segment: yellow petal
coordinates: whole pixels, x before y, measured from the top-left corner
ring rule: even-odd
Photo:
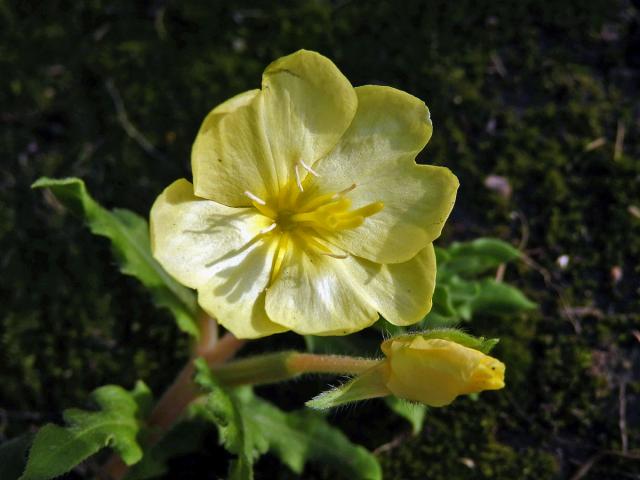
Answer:
[[[411,325],[421,320],[431,310],[433,292],[435,287],[436,263],[433,245],[429,244],[413,258],[406,262],[393,264],[378,264],[356,257],[351,257],[344,260],[349,272],[363,297],[387,320],[393,324],[401,326]]]
[[[344,260],[317,254],[309,254],[298,246],[291,245],[280,270],[272,285],[268,289],[266,299],[266,312],[273,321],[279,323],[300,334],[327,335],[344,335],[363,329],[375,322],[379,316],[376,312],[351,284],[352,280],[345,271]]]
[[[220,110],[214,110],[205,121],[197,137],[192,153],[192,162],[197,195],[233,206],[245,206],[251,204],[243,192],[248,191],[261,198],[276,196],[281,187],[296,181],[295,168],[300,161],[309,166],[328,153],[335,145],[349,126],[357,108],[357,97],[351,85],[330,60],[317,53],[302,50],[279,59],[268,66],[263,75],[262,90],[257,93],[248,92]]]
[[[422,101],[406,93],[389,87],[375,86],[363,86],[355,89],[358,96],[358,109],[349,129],[333,151],[325,158],[312,166],[319,175],[308,186],[309,195],[340,191],[355,184],[356,188],[348,194],[355,209],[377,201],[385,205],[381,212],[366,218],[360,227],[337,232],[332,242],[355,255],[379,263],[394,263],[408,261],[440,235],[443,226],[454,204],[459,181],[447,168],[415,164],[414,158],[429,141],[432,130],[428,109]]]
[[[174,182],[156,199],[150,214],[150,225],[151,247],[154,256],[167,271],[181,283],[192,288],[196,288],[208,281],[216,269],[216,261],[222,257],[243,247],[257,235],[259,231],[269,225],[270,220],[259,214],[253,209],[232,208],[194,196],[192,183],[182,179]]]
[[[357,110],[357,95],[347,79],[329,59],[315,52],[301,50],[293,54],[281,58],[270,64],[263,75],[262,92],[264,99],[264,121],[273,155],[284,170],[279,175],[281,181],[284,177],[293,178],[293,166],[300,160],[311,165],[332,150],[349,126]]]
[[[425,339],[418,334],[414,336],[405,336],[385,341],[381,347],[389,362],[390,369],[386,385],[393,394],[399,397],[437,407],[449,404],[459,395],[478,392],[490,389],[498,389],[504,387],[504,363],[477,350],[443,339]]]
[[[216,318],[226,328],[239,338],[256,338],[285,331],[288,329],[271,321],[265,313],[265,289],[269,281],[276,244],[271,238],[263,238],[249,244],[234,255],[230,255],[216,264],[214,274],[207,283],[198,288],[198,302],[205,311]]]
[[[236,96],[213,109],[205,119],[198,133],[192,149],[191,159],[194,181],[194,189],[197,196],[210,199],[231,206],[250,206],[252,201],[243,193],[247,191],[259,196],[265,196],[270,184],[273,189],[271,158],[260,117],[259,90],[252,90]]]

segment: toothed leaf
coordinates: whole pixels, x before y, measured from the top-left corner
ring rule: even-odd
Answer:
[[[170,310],[175,318],[180,329],[189,334],[197,337],[199,333],[196,318],[197,305],[194,292],[184,287],[171,278],[153,257],[150,250],[149,231],[147,221],[136,213],[123,209],[107,210],[98,204],[89,194],[83,181],[77,178],[54,179],[42,177],[33,184],[31,188],[47,188],[71,211],[85,220],[92,233],[109,238],[115,256],[123,273],[137,278],[150,292],[155,303]]]
[[[69,409],[64,412],[65,427],[49,424],[40,429],[36,435],[30,450],[25,470],[19,480],[47,480],[66,473],[90,456],[107,447],[113,448],[128,466],[134,464],[142,458],[142,451],[136,438],[140,430],[141,420],[145,415],[149,404],[150,392],[144,383],[138,382],[135,388],[130,392],[118,386],[109,385],[96,389],[91,396],[101,409],[97,411],[87,411],[76,409]]]

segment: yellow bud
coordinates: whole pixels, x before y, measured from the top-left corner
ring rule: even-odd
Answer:
[[[485,390],[494,390],[503,388],[505,366],[502,362],[479,351],[448,340],[440,339],[426,339],[419,335],[408,335],[387,340],[380,346],[387,358],[388,365],[386,385],[391,392],[398,397],[436,407],[449,404],[459,395],[479,392]]]

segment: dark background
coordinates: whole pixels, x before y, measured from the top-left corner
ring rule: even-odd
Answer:
[[[506,390],[482,394],[478,402],[465,398],[444,409],[431,410],[424,432],[417,437],[402,436],[410,427],[374,401],[332,414],[331,421],[344,427],[351,438],[373,449],[398,437],[392,448],[379,454],[387,479],[553,479],[640,479],[640,291],[640,6],[638,1],[423,1],[143,2],[94,0],[82,2],[0,1],[0,440],[57,419],[62,408],[86,405],[88,391],[110,382],[130,388],[137,377],[145,380],[158,395],[186,359],[187,342],[167,313],[157,311],[136,281],[119,274],[105,239],[95,238],[48,194],[28,188],[38,176],[82,176],[95,198],[108,207],[126,207],[146,216],[156,195],[175,178],[190,177],[189,150],[201,120],[214,105],[239,92],[258,87],[262,70],[270,61],[303,47],[329,56],[355,85],[371,83],[391,85],[424,99],[430,108],[435,132],[419,161],[451,167],[462,183],[454,212],[440,244],[491,234],[521,247],[530,260],[507,270],[506,277],[540,305],[539,311],[515,318],[478,318],[466,327],[473,333],[503,338],[495,352],[508,365]],[[223,476],[227,462],[213,437],[208,451],[175,461],[175,474],[191,469],[195,479]],[[323,383],[319,380],[264,391],[286,408],[297,408]],[[276,459],[266,457],[257,464],[257,479],[294,478]],[[512,194],[485,187],[488,175],[504,176]],[[306,470],[304,478],[337,478],[319,465]],[[266,342],[297,343],[294,336],[284,335]],[[557,258],[567,256],[564,269]]]

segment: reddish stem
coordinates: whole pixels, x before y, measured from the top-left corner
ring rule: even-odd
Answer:
[[[149,417],[147,424],[150,428],[151,433],[144,446],[148,448],[156,444],[172,426],[190,403],[198,396],[199,392],[192,380],[194,372],[193,360],[198,357],[203,357],[210,366],[222,363],[233,357],[247,341],[238,339],[230,333],[225,334],[218,342],[212,341],[215,325],[205,320],[201,340],[197,346],[195,358],[190,359],[180,372],[172,384],[165,392],[157,403]],[[121,480],[129,469],[115,453],[104,465],[100,477],[104,480]]]

